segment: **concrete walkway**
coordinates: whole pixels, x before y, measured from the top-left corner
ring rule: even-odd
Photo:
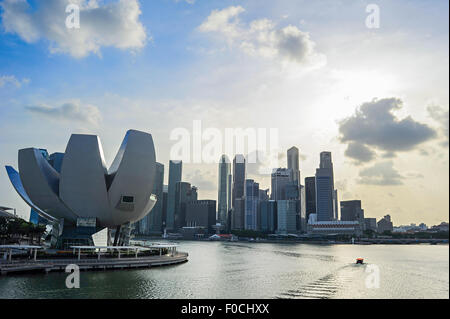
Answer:
[[[78,266],[80,270],[97,270],[118,269],[141,268],[147,268],[161,266],[172,265],[187,262],[188,260],[188,253],[178,252],[172,256],[171,255],[124,258],[83,259],[79,260],[75,258],[48,259],[23,261],[19,260],[10,262],[2,261],[0,263],[0,271],[1,275],[5,275],[15,273],[38,272],[43,272],[47,273],[51,271],[65,271],[67,265],[74,264]]]

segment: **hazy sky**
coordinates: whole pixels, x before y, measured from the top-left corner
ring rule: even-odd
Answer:
[[[64,150],[71,133],[89,133],[100,135],[107,163],[110,164],[127,130],[133,128],[151,133],[154,138],[158,161],[165,164],[167,181],[169,154],[175,142],[169,138],[177,127],[193,131],[193,121],[200,120],[203,128],[215,128],[224,134],[226,128],[278,128],[281,166],[286,166],[285,151],[295,144],[301,151],[301,178],[314,175],[321,151],[332,151],[335,178],[340,200],[361,199],[366,216],[379,218],[389,212],[395,225],[424,222],[430,225],[448,221],[449,205],[449,81],[448,1],[387,1],[213,0],[89,1],[85,0],[0,0],[0,165],[0,205],[16,207],[21,215],[28,218],[29,210],[12,188],[3,167],[10,164],[17,168],[17,150],[28,147],[47,148],[50,153]],[[217,164],[184,164],[183,179],[198,187],[201,199],[217,199]],[[80,29],[66,29],[66,5],[74,2],[81,6]],[[379,28],[368,28],[366,6],[372,3],[380,8]],[[269,175],[255,175],[256,169],[250,168],[249,176],[260,182],[262,187],[270,187]]]

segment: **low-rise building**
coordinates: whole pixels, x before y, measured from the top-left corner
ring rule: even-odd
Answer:
[[[341,234],[349,235],[362,236],[362,227],[358,221],[314,221],[307,224],[307,230],[308,234],[312,234],[319,235],[317,234],[328,235],[343,235]],[[310,218],[312,214],[311,213]]]
[[[364,218],[365,228],[365,230],[370,230],[376,232],[377,232],[377,223],[376,218]]]
[[[378,233],[382,233],[381,234],[387,231],[393,232],[393,223],[392,223],[390,215],[385,215],[383,218],[378,221],[377,225],[377,229]]]

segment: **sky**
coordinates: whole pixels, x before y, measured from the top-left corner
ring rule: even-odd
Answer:
[[[190,154],[184,156],[183,179],[199,188],[199,199],[217,199],[218,163],[222,152],[232,158],[236,150],[218,149],[227,129],[265,130],[277,143],[276,157],[279,167],[286,167],[286,150],[292,146],[299,147],[301,177],[313,176],[318,165],[320,151],[332,151],[338,200],[361,199],[366,217],[380,218],[389,213],[395,225],[424,222],[431,226],[448,220],[449,204],[449,66],[448,1],[378,1],[224,0],[70,0],[0,0],[0,206],[15,207],[21,216],[28,218],[29,209],[14,191],[3,168],[7,164],[17,168],[17,150],[29,147],[45,148],[50,152],[63,152],[72,133],[97,134],[101,139],[106,161],[110,165],[127,130],[136,129],[153,134],[158,161],[165,165],[165,179],[167,184],[168,164],[183,132]],[[260,188],[270,188],[270,175],[262,174],[255,163],[249,166],[247,175],[260,183]],[[74,11],[65,12],[68,4],[76,4],[80,10],[79,28],[67,28],[66,21]],[[195,126],[201,124],[201,161],[194,159],[199,153]],[[375,11],[367,10],[370,3],[378,6],[379,20],[373,19]],[[246,147],[246,153],[262,152],[259,144],[256,148]],[[270,148],[270,137],[265,137],[266,149]],[[203,159],[216,156],[216,163]]]

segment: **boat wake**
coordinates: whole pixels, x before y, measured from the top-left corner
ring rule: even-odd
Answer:
[[[278,299],[328,299],[332,298],[342,289],[343,289],[355,280],[360,279],[361,267],[353,267],[356,265],[352,264],[340,268],[333,273],[331,273],[308,284],[302,286],[297,289],[292,289],[281,293],[281,294],[275,297]]]

